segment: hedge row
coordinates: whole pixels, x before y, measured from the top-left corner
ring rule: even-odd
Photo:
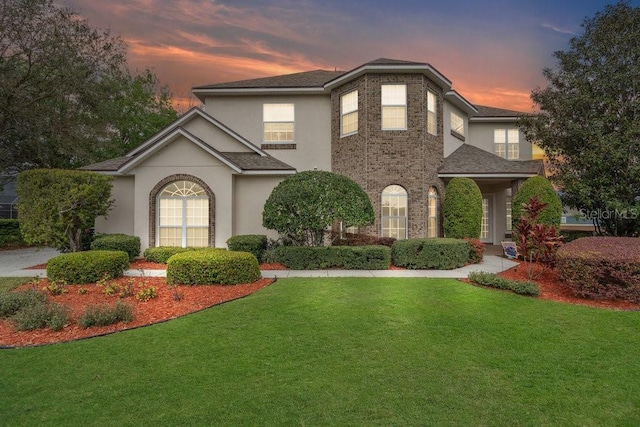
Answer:
[[[267,237],[264,235],[239,235],[231,237],[227,241],[228,249],[232,251],[239,251],[252,253],[259,261],[262,260],[263,255],[267,247]]]
[[[640,239],[625,237],[584,237],[563,245],[557,252],[557,265],[560,279],[578,296],[590,298],[623,299],[640,303]]]
[[[15,219],[0,219],[0,247],[12,245],[22,245],[26,243],[22,240],[22,235],[20,231],[19,220]]]
[[[204,249],[206,250],[191,251],[179,253],[169,258],[167,264],[167,283],[171,285],[180,284],[192,285],[215,284],[238,284],[254,282],[261,277],[258,261],[254,255],[244,252]]]
[[[150,247],[145,250],[143,255],[146,261],[166,264],[170,257],[176,254],[190,251],[201,250],[206,248],[186,247],[161,246],[159,247]]]
[[[359,270],[381,270],[388,269],[391,262],[390,249],[385,246],[361,246],[357,247],[347,246],[312,247],[294,246],[281,246],[276,251],[277,260],[288,268],[299,270],[307,270],[333,268],[337,268]]]
[[[91,251],[67,253],[53,258],[47,263],[47,277],[50,281],[63,280],[70,284],[94,283],[101,279],[105,278],[110,279],[122,276],[124,271],[129,265],[129,258],[126,252],[120,251],[92,250]]]
[[[141,245],[139,237],[122,234],[101,234],[95,236],[90,246],[91,250],[102,250],[123,251],[127,253],[130,261],[133,261],[140,253],[140,247]]]
[[[397,240],[392,247],[392,256],[394,265],[411,269],[436,269],[445,270],[457,268],[464,266],[469,260],[470,256],[470,247],[468,242],[464,240],[447,238],[422,238],[418,239]]]
[[[539,296],[539,289],[536,283],[525,281],[517,281],[504,278],[492,273],[480,272],[473,272],[468,275],[469,280],[480,285],[492,287],[499,289],[508,290],[518,294],[532,296]]]

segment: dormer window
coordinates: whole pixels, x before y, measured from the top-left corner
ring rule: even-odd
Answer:
[[[356,90],[341,96],[341,136],[347,136],[358,132],[358,91]]]
[[[381,92],[382,116],[382,130],[407,130],[407,91],[406,85],[381,85]]]
[[[461,116],[454,112],[451,112],[451,134],[459,139],[463,141],[465,140],[465,131],[464,120]]]

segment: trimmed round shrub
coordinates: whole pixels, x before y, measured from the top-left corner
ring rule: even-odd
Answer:
[[[345,227],[370,225],[374,222],[375,216],[371,202],[365,191],[353,180],[345,176],[325,171],[305,171],[289,176],[275,187],[265,203],[263,211],[263,226],[268,229],[276,230],[284,237],[291,240],[296,246],[324,246],[325,231],[334,224],[341,221]]]
[[[63,280],[70,284],[94,283],[101,279],[110,279],[122,276],[124,271],[129,265],[129,258],[126,252],[121,251],[91,250],[91,251],[68,253],[60,255],[49,260],[47,267],[47,277],[50,281]]]
[[[173,285],[178,284],[195,285],[218,284],[228,285],[250,283],[258,280],[261,276],[258,262],[255,256],[247,252],[243,252],[220,250],[201,250],[179,253],[173,256],[167,261],[167,283]]]
[[[469,260],[470,249],[467,241],[458,239],[444,238],[420,238],[416,239],[397,240],[393,245],[391,253],[394,265],[411,269],[438,269],[445,270],[457,268],[464,266]]]
[[[92,250],[112,250],[123,251],[127,253],[131,262],[140,254],[140,247],[141,245],[139,237],[122,234],[103,234],[95,236],[95,237],[90,246]]]
[[[525,181],[518,190],[512,199],[512,208],[513,228],[516,229],[520,218],[525,212],[522,206],[524,204],[528,204],[531,198],[536,197],[541,201],[548,204],[546,208],[542,210],[538,218],[538,223],[547,224],[559,229],[560,228],[562,213],[562,203],[557,193],[549,180],[541,176],[534,176]]]
[[[228,249],[232,251],[239,251],[252,253],[260,262],[267,247],[268,241],[266,235],[236,235],[238,236],[233,236],[227,240]]]
[[[444,200],[442,205],[444,234],[446,238],[460,239],[467,238],[478,239],[481,233],[482,215],[482,194],[479,188],[475,182],[468,178],[453,178],[446,187]]]
[[[168,246],[162,246],[160,247],[151,247],[146,249],[143,255],[146,261],[166,264],[169,258],[177,253],[181,253],[191,251],[207,249],[215,249],[213,248],[178,247]]]

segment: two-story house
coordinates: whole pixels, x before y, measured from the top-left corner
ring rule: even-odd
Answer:
[[[379,58],[347,72],[318,70],[287,75],[194,87],[192,92],[204,103],[204,108],[191,109],[172,124],[123,157],[88,166],[83,168],[113,175],[115,206],[107,219],[97,221],[98,232],[120,232],[141,236],[142,247],[166,245],[223,247],[231,235],[257,233],[274,235],[262,227],[262,208],[272,189],[288,175],[305,170],[326,170],[348,176],[360,184],[370,197],[376,213],[376,222],[362,231],[370,234],[402,238],[442,236],[440,208],[447,181],[455,177],[468,177],[477,182],[483,193],[484,216],[481,239],[489,243],[499,243],[510,230],[510,197],[520,183],[530,176],[544,173],[542,161],[532,159],[532,146],[516,125],[519,112],[473,105],[452,88],[452,82],[429,64]]]

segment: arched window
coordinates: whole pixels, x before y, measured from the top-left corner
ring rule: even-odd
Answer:
[[[407,193],[405,189],[398,185],[391,185],[383,189],[381,199],[382,213],[381,217],[382,223],[382,237],[393,237],[399,239],[407,239]]]
[[[209,198],[202,186],[190,181],[183,180],[173,182],[164,187],[158,194],[157,246],[206,247],[209,243]]]
[[[438,237],[438,195],[436,187],[430,187],[428,191],[428,207],[427,230],[427,237],[432,238]]]

